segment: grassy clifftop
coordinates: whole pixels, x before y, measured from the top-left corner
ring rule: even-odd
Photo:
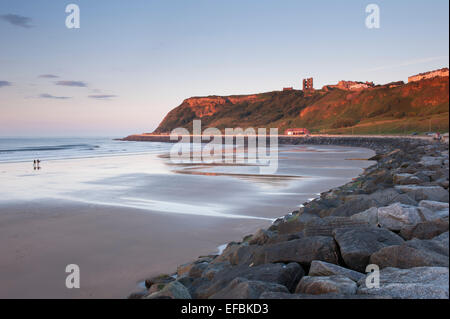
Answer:
[[[313,93],[306,94],[302,91],[271,92],[251,95],[232,96],[224,97],[216,96],[188,98],[181,105],[169,112],[154,133],[166,133],[177,127],[184,127],[192,131],[192,120],[201,119],[203,128],[210,127],[216,127],[220,129],[239,127],[245,128],[250,127],[278,127],[281,133],[285,128],[302,127],[308,128],[312,133],[346,134],[350,133],[359,134],[397,134],[433,131],[448,132],[449,122],[449,77],[440,77],[402,85],[386,85],[360,91],[348,91],[337,89],[317,90]]]

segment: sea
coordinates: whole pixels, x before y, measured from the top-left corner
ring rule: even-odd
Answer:
[[[149,143],[122,141],[113,137],[67,137],[61,138],[41,137],[29,138],[20,137],[16,138],[0,138],[0,162],[24,162],[36,160],[55,160],[85,158],[96,157],[150,153],[156,153],[168,150],[170,145],[166,143]]]

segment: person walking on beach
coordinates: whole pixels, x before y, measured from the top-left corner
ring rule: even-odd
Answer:
[[[37,169],[40,170],[41,166],[40,168],[40,161],[38,158],[36,161],[37,165]]]
[[[36,166],[37,162],[35,159],[33,162],[33,166],[34,170],[36,170]]]

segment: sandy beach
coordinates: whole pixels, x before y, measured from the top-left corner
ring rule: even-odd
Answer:
[[[135,289],[139,282],[152,275],[175,272],[176,265],[191,261],[193,257],[217,253],[218,246],[243,237],[271,224],[272,220],[296,209],[303,203],[316,197],[319,193],[348,182],[372,162],[367,161],[374,153],[368,149],[331,146],[298,146],[292,147],[282,146],[279,155],[279,170],[275,176],[258,176],[250,166],[174,165],[161,154],[148,154],[48,161],[44,163],[41,171],[35,173],[29,163],[0,163],[0,190],[3,195],[0,204],[0,298],[123,298]],[[65,288],[65,267],[69,264],[80,265],[81,289],[70,289]]]

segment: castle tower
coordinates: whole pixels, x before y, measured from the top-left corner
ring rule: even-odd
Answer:
[[[313,78],[306,78],[308,79],[303,79],[303,91],[310,91],[314,90],[313,85]]]

